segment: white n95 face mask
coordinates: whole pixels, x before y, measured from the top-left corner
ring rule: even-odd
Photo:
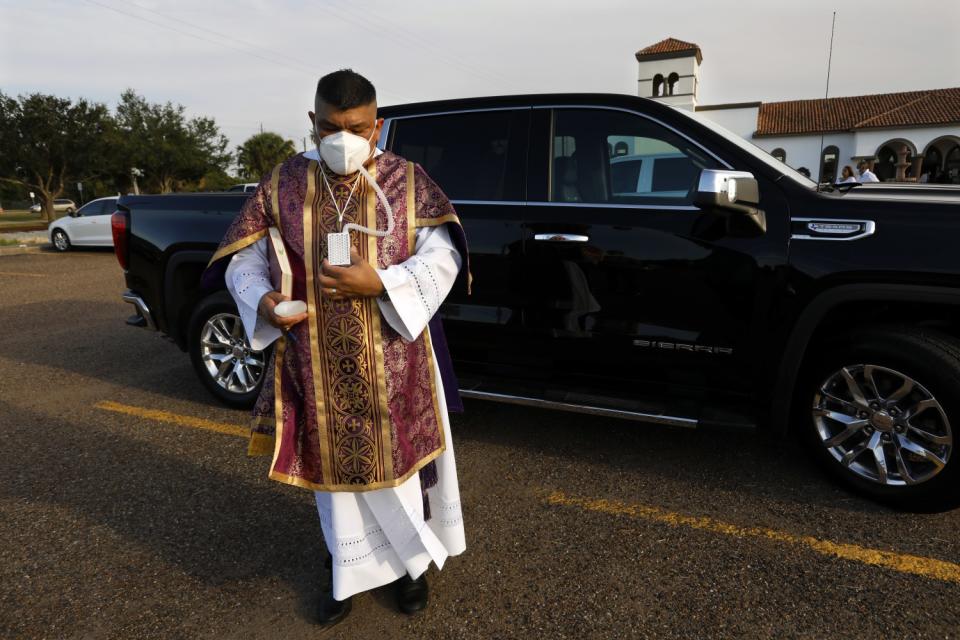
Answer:
[[[360,136],[342,130],[321,138],[318,150],[320,157],[331,170],[340,175],[349,175],[358,171],[371,156],[372,152],[369,144],[376,130],[375,126],[369,138],[365,139]]]
[[[349,232],[353,230],[379,237],[384,237],[393,233],[394,227],[394,217],[391,205],[380,187],[363,165],[373,154],[369,144],[376,130],[375,126],[369,138],[365,139],[349,132],[342,130],[322,138],[314,131],[319,142],[318,153],[325,164],[333,171],[341,175],[349,175],[358,171],[374,190],[387,214],[387,230],[370,229],[355,223],[347,223],[339,233],[327,233],[328,260],[330,264],[338,266],[350,265],[350,245]],[[340,207],[327,180],[326,175],[322,174],[325,185],[338,214],[338,221],[342,223],[344,212]]]

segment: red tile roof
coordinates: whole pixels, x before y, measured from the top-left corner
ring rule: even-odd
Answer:
[[[879,128],[886,128],[960,123],[960,88],[941,89],[871,95],[764,103],[759,107],[756,136],[788,135]]]
[[[695,52],[698,63],[702,62],[702,55],[700,47],[696,44],[683,41],[673,38],[668,38],[637,51],[635,55],[638,61],[645,57],[667,57],[663,54],[669,54],[691,52]]]

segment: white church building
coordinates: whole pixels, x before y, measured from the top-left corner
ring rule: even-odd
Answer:
[[[639,95],[696,112],[748,140],[795,168],[807,167],[813,179],[828,182],[835,181],[843,166],[848,165],[855,169],[858,162],[864,160],[872,164],[873,170],[881,180],[937,182],[960,184],[960,88],[935,89],[895,93],[773,102],[751,102],[705,105],[698,102],[702,57],[700,46],[691,43],[668,38],[637,52]]]

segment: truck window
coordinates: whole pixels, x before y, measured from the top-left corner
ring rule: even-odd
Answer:
[[[451,200],[522,200],[526,139],[522,132],[528,111],[500,111],[474,112],[398,119],[391,124],[392,138],[391,150],[406,159],[420,164]]]
[[[690,204],[700,169],[720,167],[716,161],[686,139],[646,118],[626,112],[598,109],[559,109],[555,111],[553,138],[551,200],[558,202],[629,204]]]
[[[625,159],[625,161],[614,164],[612,162],[610,168],[611,174],[612,190],[614,194],[626,194],[636,192],[639,184],[640,174],[643,164],[642,159]]]
[[[665,157],[655,158],[651,183],[651,192],[655,194],[667,192],[684,192],[690,188],[694,181],[698,178],[700,169],[687,157],[681,155],[677,157]]]

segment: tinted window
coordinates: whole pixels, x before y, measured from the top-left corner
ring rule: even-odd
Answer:
[[[667,157],[656,158],[653,165],[652,186],[651,192],[668,192],[683,191],[690,189],[699,174],[700,169],[687,156]]]
[[[666,128],[641,116],[625,112],[599,109],[562,109],[555,112],[553,138],[551,200],[560,202],[685,204],[691,202],[697,177],[702,169],[720,167],[716,161],[690,142]]]
[[[116,200],[112,199],[105,199],[88,203],[79,209],[78,212],[85,216],[107,215],[113,213],[115,209]]]
[[[614,194],[632,193],[636,191],[638,187],[639,177],[643,162],[642,159],[635,159],[610,164],[612,188]]]
[[[85,204],[76,211],[79,215],[89,217],[103,214],[104,205],[106,201],[96,201]]]
[[[418,162],[452,200],[522,200],[527,141],[525,132],[528,110],[477,112],[401,119],[391,122],[392,151],[408,160]]]

